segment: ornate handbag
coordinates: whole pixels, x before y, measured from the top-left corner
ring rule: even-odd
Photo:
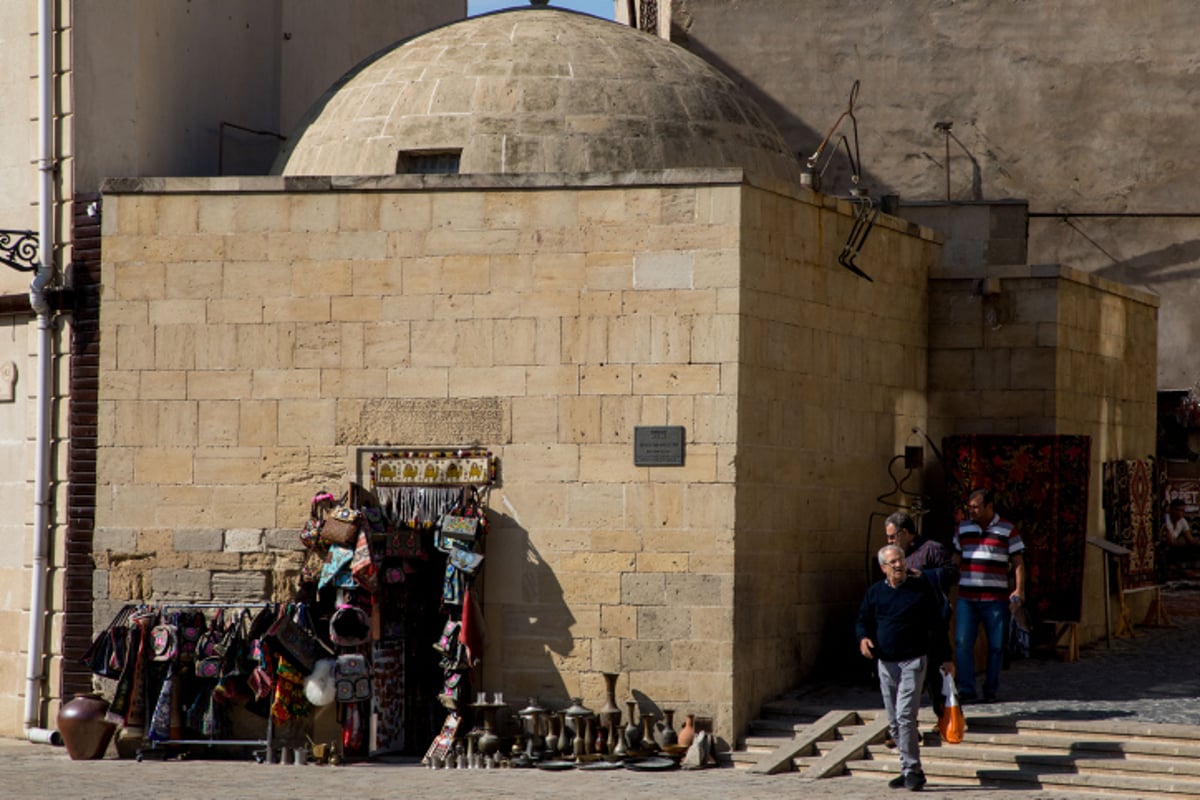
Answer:
[[[371,695],[370,676],[370,670],[364,654],[339,654],[334,672],[336,689],[337,701],[344,703],[358,702],[370,699]]]
[[[342,503],[325,518],[320,537],[327,543],[349,547],[353,547],[362,522],[362,516],[359,511]]]
[[[79,661],[96,675],[112,679],[119,679],[125,665],[129,632],[128,623],[129,618],[134,609],[134,605],[126,605],[117,614],[104,630],[99,632]]]
[[[442,517],[440,528],[441,536],[468,542],[474,542],[478,536],[479,518],[474,516],[460,516],[448,514]]]
[[[317,638],[308,620],[307,612],[302,604],[294,608],[290,607],[279,616],[264,635],[263,639],[272,652],[286,659],[295,670],[301,673],[301,677],[310,673],[318,659],[329,656],[330,652],[327,646]]]
[[[161,662],[174,661],[178,653],[178,633],[175,623],[171,622],[157,624],[152,630],[151,634],[152,660]]]

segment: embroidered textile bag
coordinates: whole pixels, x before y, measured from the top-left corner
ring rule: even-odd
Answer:
[[[357,585],[367,592],[374,593],[378,588],[378,569],[374,562],[370,545],[370,537],[366,532],[360,531],[357,536],[357,541],[350,567],[351,575]]]
[[[125,664],[129,635],[128,620],[134,609],[134,605],[126,605],[117,614],[104,630],[100,631],[79,661],[94,674],[111,679],[119,679]]]
[[[474,516],[461,516],[448,514],[442,517],[440,529],[443,538],[450,538],[468,542],[474,542],[478,536],[479,518]]]
[[[321,533],[321,538],[330,544],[352,547],[356,540],[362,520],[361,512],[343,503],[336,508],[326,517]]]
[[[370,670],[364,654],[339,654],[334,672],[335,680],[337,701],[344,703],[358,702],[370,699],[371,695],[370,676]]]
[[[293,607],[289,606],[275,621],[264,635],[263,639],[274,653],[286,659],[293,668],[300,673],[301,678],[311,672],[317,659],[331,655],[328,647],[317,638],[308,619],[307,611],[303,603]]]
[[[404,528],[390,531],[386,534],[384,556],[391,558],[425,558],[425,553],[422,544],[420,531],[412,528]]]
[[[152,630],[151,635],[152,657],[154,661],[165,662],[173,661],[178,653],[178,633],[175,623],[171,622],[157,624]]]

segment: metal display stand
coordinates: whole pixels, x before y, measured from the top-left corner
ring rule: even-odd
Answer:
[[[185,747],[261,747],[263,751],[254,753],[255,761],[259,763],[272,762],[274,729],[272,716],[268,712],[264,739],[252,739],[186,738],[151,741],[149,746],[137,749],[136,760],[141,763],[147,756],[165,759],[171,755],[170,748]],[[248,602],[234,603],[196,602],[194,603],[165,603],[159,605],[160,613],[170,610],[179,611],[238,609],[242,610],[268,608],[279,605],[271,602]]]

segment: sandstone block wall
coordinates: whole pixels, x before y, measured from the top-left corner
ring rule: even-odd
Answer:
[[[923,412],[924,276],[936,247],[930,234],[895,220],[880,223],[874,244],[876,285],[843,273],[834,263],[849,225],[848,208],[751,189],[736,171],[688,171],[622,178],[622,186],[566,187],[478,178],[416,192],[413,178],[365,179],[337,191],[281,191],[285,183],[250,182],[239,195],[234,181],[112,184],[106,202],[97,581],[110,605],[132,598],[281,595],[300,564],[294,535],[314,489],[364,476],[370,447],[481,444],[500,457],[502,481],[489,500],[494,525],[484,576],[488,641],[482,686],[518,697],[601,702],[603,671],[620,671],[619,694],[638,693],[646,706],[714,715],[722,735],[735,736],[761,701],[814,667],[820,641],[835,636],[862,581],[861,537],[870,499],[884,488],[882,466]],[[636,425],[684,425],[688,436],[683,467],[635,467],[632,434]]]
[[[1105,460],[1141,458],[1155,451],[1156,397],[1155,384],[1158,301],[1152,295],[1080,271],[1055,265],[988,267],[985,275],[994,279],[994,293],[982,294],[979,270],[948,267],[939,271],[930,288],[930,430],[936,443],[950,433],[1083,434],[1092,437],[1088,521],[1089,534],[1104,537],[1104,523],[1100,477]],[[1086,642],[1104,635],[1103,562],[1098,549],[1086,550],[1083,624],[1079,632]]]
[[[99,507],[97,511],[97,620],[125,599],[282,597],[299,566],[297,530],[314,489],[364,477],[362,447],[467,444],[488,445],[502,461],[503,483],[490,495],[494,525],[485,572],[488,643],[483,687],[557,703],[575,695],[597,704],[604,693],[599,671],[621,671],[620,693],[637,692],[661,707],[687,708],[730,723],[737,359],[736,332],[740,172],[709,185],[661,178],[644,185],[588,189],[485,187],[477,191],[367,191],[227,194],[211,190],[111,193],[106,197]],[[634,467],[634,425],[683,424],[689,432],[685,467]]]
[[[867,557],[883,544],[882,518],[892,510],[875,501],[892,487],[885,466],[909,442],[913,425],[924,425],[927,346],[926,276],[941,250],[931,233],[899,220],[879,219],[856,262],[874,279],[869,282],[836,264],[851,228],[853,209],[844,201],[813,195],[807,203],[753,189],[745,199],[740,351],[736,581],[737,620],[734,680],[738,719],[752,719],[761,700],[793,687],[814,672],[828,674],[861,660],[853,646],[853,621],[868,580],[878,579],[878,570],[868,570]]]

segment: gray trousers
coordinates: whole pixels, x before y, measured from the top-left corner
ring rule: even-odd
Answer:
[[[878,670],[881,692],[891,734],[900,756],[902,772],[920,771],[918,716],[921,695],[928,661],[927,657],[922,657],[896,662],[878,660]]]

